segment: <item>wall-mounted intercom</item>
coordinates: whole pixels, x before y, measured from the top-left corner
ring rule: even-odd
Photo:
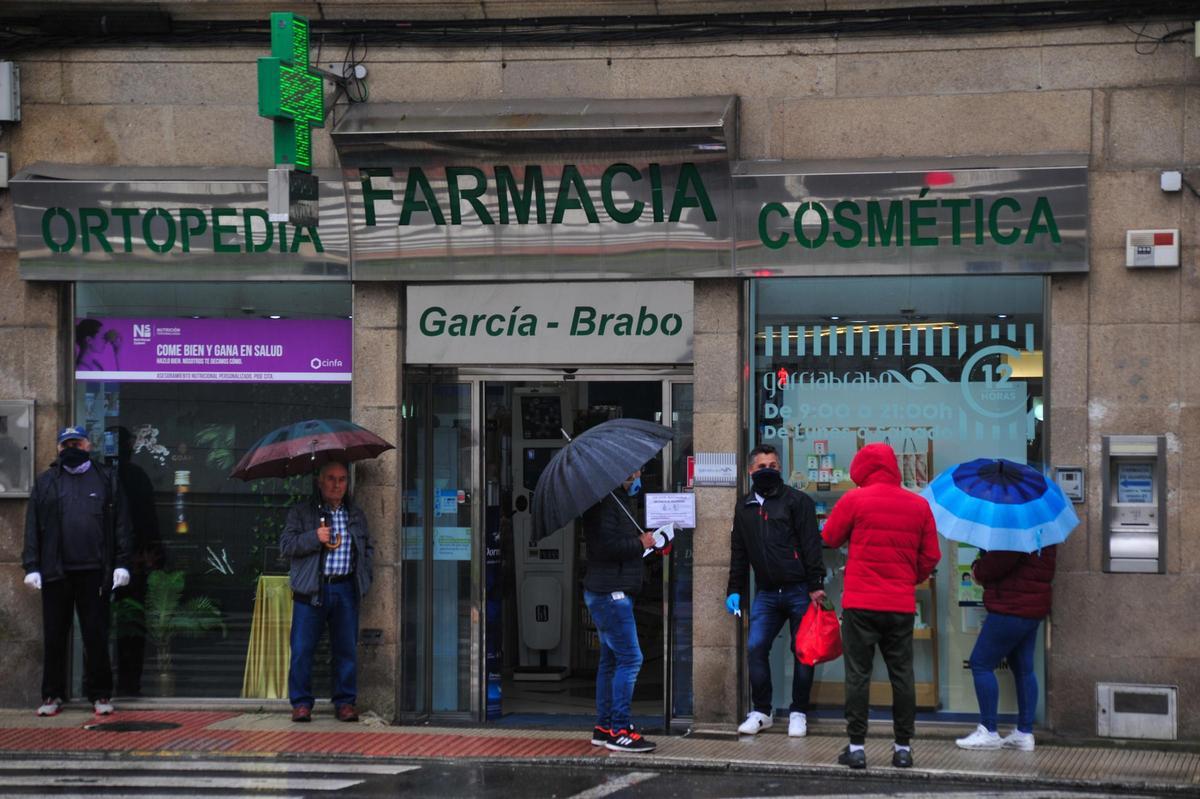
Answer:
[[[1125,436],[1115,435],[1102,437],[1104,571],[1112,572],[1165,573],[1166,513],[1166,436]]]

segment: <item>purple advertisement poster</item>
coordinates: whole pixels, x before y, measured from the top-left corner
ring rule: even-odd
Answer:
[[[141,382],[321,382],[344,383],[351,382],[352,324],[349,320],[81,318],[76,321],[75,379],[79,380]]]

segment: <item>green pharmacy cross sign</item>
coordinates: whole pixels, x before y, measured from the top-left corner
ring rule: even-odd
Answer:
[[[310,172],[312,167],[312,127],[323,127],[325,118],[322,78],[309,69],[309,25],[306,18],[286,12],[271,13],[271,56],[258,59],[259,115],[274,120],[274,152],[276,165],[288,164],[303,172]]]

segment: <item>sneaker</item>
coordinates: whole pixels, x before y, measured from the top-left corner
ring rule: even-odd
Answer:
[[[593,730],[591,740],[591,745],[601,747],[605,746],[609,741],[613,740],[612,730],[596,725]]]
[[[55,716],[61,711],[62,701],[60,698],[45,698],[41,706],[39,706],[36,712],[36,716],[46,717]]]
[[[740,734],[754,735],[763,730],[770,728],[773,724],[773,717],[756,711],[751,711],[744,722],[737,728]]]
[[[114,706],[108,698],[99,698],[94,703],[94,711],[96,715],[111,715],[114,711]]]
[[[978,725],[975,731],[965,737],[956,740],[956,745],[960,748],[971,750],[996,750],[1002,748],[1002,740],[997,732],[987,730],[983,725]]]
[[[611,733],[611,738],[604,744],[609,750],[622,752],[639,753],[648,753],[656,750],[656,744],[644,738],[632,728],[622,728]]]
[[[891,764],[896,768],[911,768],[913,765],[913,759],[911,747],[895,748]]]
[[[807,721],[805,713],[797,712],[791,712],[789,716],[788,737],[805,737],[807,733]]]
[[[1035,740],[1032,733],[1026,733],[1015,729],[1011,734],[1002,738],[1001,741],[1002,748],[1007,749],[1013,749],[1023,751],[1034,751],[1035,747]]]
[[[837,761],[839,765],[847,766],[852,769],[865,769],[867,766],[865,753],[864,749],[852,751],[848,745],[839,755]]]

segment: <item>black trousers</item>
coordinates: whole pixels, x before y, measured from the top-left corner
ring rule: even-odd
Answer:
[[[104,574],[98,570],[66,572],[63,579],[45,583],[42,588],[44,651],[42,697],[69,699],[67,679],[69,646],[73,615],[78,614],[83,644],[83,690],[89,702],[112,696],[112,673],[108,648],[109,624],[109,606],[107,594],[102,594]]]
[[[913,737],[915,728],[916,702],[913,668],[913,614],[844,609],[842,627],[845,673],[845,714],[850,743],[864,744],[868,726],[869,696],[874,653],[877,646],[885,662],[893,691],[893,718],[896,743],[907,746]]]

